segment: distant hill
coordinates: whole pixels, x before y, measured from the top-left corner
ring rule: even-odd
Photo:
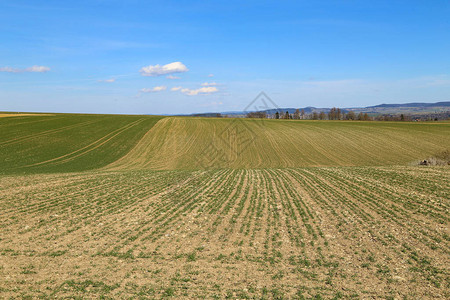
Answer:
[[[274,114],[278,111],[280,114],[286,112],[287,110],[289,114],[293,114],[298,109],[296,108],[280,108],[276,109],[272,109],[264,110],[262,111],[268,114]],[[310,114],[314,112],[329,112],[331,108],[318,108],[309,106],[309,107],[298,108],[301,110],[303,109],[306,114]],[[231,111],[229,112],[225,112],[219,113],[223,116],[242,117],[244,117],[247,113],[251,112],[255,112],[253,111]],[[214,113],[206,113],[204,114],[193,114],[190,116],[200,116],[207,117],[213,114]],[[347,110],[343,109],[342,110],[343,112],[347,112]]]
[[[439,112],[444,112],[450,110],[450,101],[442,101],[444,102],[426,103],[414,103],[392,104],[381,104],[373,106],[362,107],[340,108],[342,112],[346,113],[350,111],[367,113],[375,115],[376,114],[398,114],[402,113],[407,114],[415,114]],[[229,112],[213,113],[208,113],[192,114],[191,116],[213,117],[221,115],[221,116],[244,117],[249,112],[255,112],[253,111],[227,111]],[[310,114],[314,112],[323,112],[328,113],[331,108],[320,108],[310,106],[297,108],[301,111],[303,109],[306,114]],[[298,109],[290,107],[291,108],[281,108],[261,110],[269,114],[274,114],[278,111],[280,113],[285,113],[287,110],[291,115]]]
[[[392,108],[411,107],[427,107],[425,108],[434,107],[450,107],[450,101],[445,101],[447,102],[426,103],[415,103],[395,104],[382,104],[374,106],[369,106],[365,108]]]

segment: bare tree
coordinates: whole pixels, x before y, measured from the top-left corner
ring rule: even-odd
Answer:
[[[356,119],[356,115],[355,115],[354,111],[349,111],[346,115],[345,119],[346,118],[348,120],[354,120]]]
[[[247,118],[267,118],[267,113],[263,111],[259,111],[261,112],[251,112],[247,113]]]
[[[367,121],[371,120],[371,119],[367,113],[365,113],[363,117],[364,122],[365,121]]]

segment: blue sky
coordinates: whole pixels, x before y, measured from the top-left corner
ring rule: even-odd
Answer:
[[[279,107],[330,106],[347,107],[386,103],[450,101],[450,0],[418,1],[208,1],[94,1],[40,1],[0,0],[0,111],[30,111],[162,114],[241,110],[261,91],[265,91]]]

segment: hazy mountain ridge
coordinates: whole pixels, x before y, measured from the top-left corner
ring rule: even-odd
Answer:
[[[365,108],[376,108],[381,107],[385,108],[390,107],[435,107],[450,107],[450,101],[443,101],[445,102],[427,103],[415,102],[411,103],[399,104],[382,104],[373,106],[369,106]]]
[[[373,106],[340,108],[343,113],[346,113],[350,111],[375,114],[415,114],[439,112],[445,112],[450,110],[450,101],[440,101],[442,102],[428,103],[415,102],[400,104],[381,104]],[[216,116],[219,114],[223,116],[243,116],[250,112],[256,112],[252,110],[250,111],[229,111],[218,113],[202,113],[190,114],[193,116]],[[304,114],[310,114],[314,112],[323,112],[328,113],[331,108],[319,108],[310,106],[297,108],[300,110],[304,110]],[[287,108],[277,108],[264,110],[260,110],[269,114],[274,114],[278,111],[280,113],[285,113],[286,111],[290,114],[292,114],[298,109],[296,108],[289,107]]]

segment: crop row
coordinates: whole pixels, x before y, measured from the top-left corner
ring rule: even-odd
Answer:
[[[101,295],[115,297],[146,295],[151,298],[170,296],[232,298],[371,297],[444,298],[448,296],[448,257],[449,251],[447,169],[349,167],[245,170],[100,172],[31,176],[0,176],[0,278],[0,293],[11,296],[69,296],[92,297]],[[58,279],[49,274],[58,273]]]

